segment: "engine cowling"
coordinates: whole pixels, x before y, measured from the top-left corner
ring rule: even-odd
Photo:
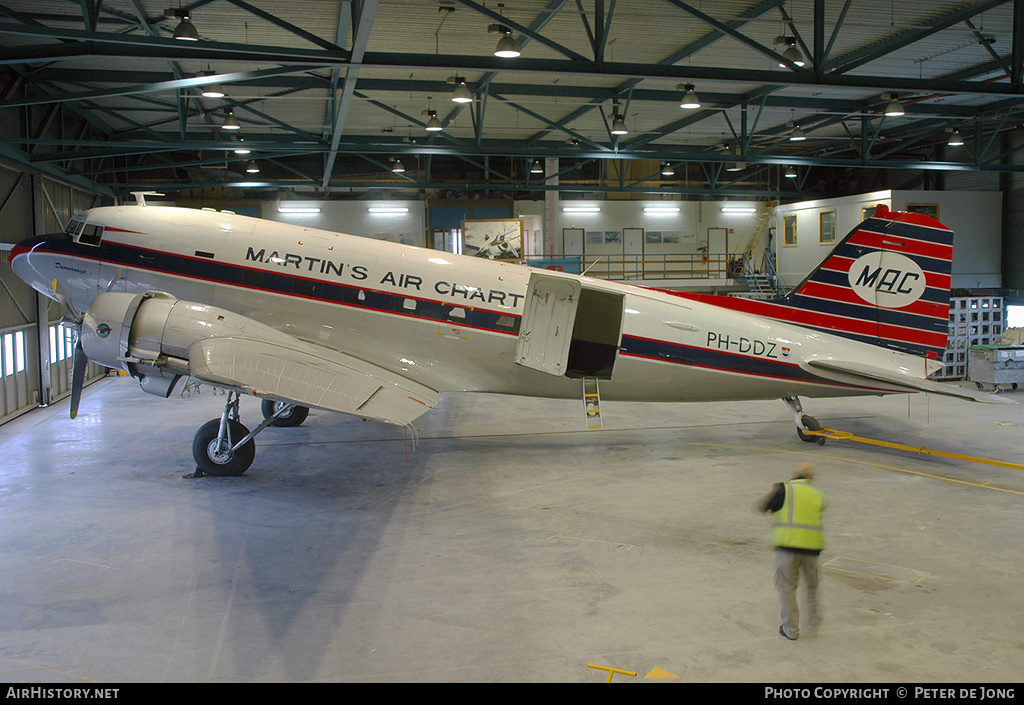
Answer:
[[[285,344],[293,343],[294,339],[286,334],[234,312],[204,304],[180,300],[164,292],[152,291],[140,294],[110,292],[97,295],[83,318],[80,341],[85,354],[94,362],[113,369],[121,369],[138,378],[144,391],[163,397],[169,396],[176,382],[181,376],[190,374],[189,349],[197,341],[215,337],[245,336]]]

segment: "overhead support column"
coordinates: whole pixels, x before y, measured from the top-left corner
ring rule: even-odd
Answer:
[[[544,243],[542,254],[551,255],[564,253],[556,252],[556,246],[559,242],[555,231],[560,230],[559,205],[559,193],[558,188],[552,188],[545,191]],[[545,184],[554,187],[558,186],[559,180],[559,159],[555,157],[546,157],[545,162]]]
[[[52,385],[50,363],[50,344],[49,337],[48,298],[35,292],[39,380],[39,405],[48,406],[52,399]],[[34,176],[32,180],[32,207],[33,233],[37,236],[46,234],[44,214],[45,210],[42,176]]]

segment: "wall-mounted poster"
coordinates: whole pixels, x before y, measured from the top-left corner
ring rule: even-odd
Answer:
[[[523,219],[485,219],[483,220],[462,220],[463,244],[463,252],[467,255],[506,261],[521,261],[523,256]]]
[[[604,243],[604,235],[603,231],[586,231],[586,244],[591,245],[600,245]]]
[[[605,231],[604,236],[604,244],[617,244],[622,242],[622,235],[621,231]]]
[[[645,233],[645,244],[661,244],[663,240],[662,231],[657,231],[647,230]]]
[[[681,233],[678,231],[662,231],[662,242],[666,244],[677,244],[681,242]]]

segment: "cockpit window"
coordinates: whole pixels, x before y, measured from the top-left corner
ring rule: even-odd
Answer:
[[[103,226],[92,224],[86,224],[83,229],[79,237],[79,243],[88,245],[99,246],[103,232]]]
[[[80,232],[85,222],[84,216],[80,215],[75,215],[68,223],[64,230],[64,233],[74,236]]]

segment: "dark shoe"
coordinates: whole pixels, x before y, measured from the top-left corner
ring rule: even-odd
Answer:
[[[796,637],[792,637],[787,634],[784,629],[780,624],[779,630],[779,634],[786,638],[790,640],[795,640],[798,638]]]

